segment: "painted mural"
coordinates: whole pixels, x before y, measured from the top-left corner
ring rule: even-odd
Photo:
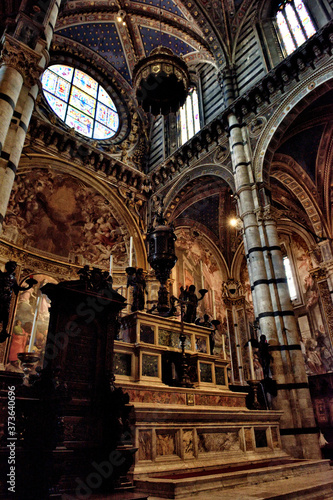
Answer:
[[[40,356],[40,360],[38,364],[42,367],[49,322],[49,311],[50,301],[47,296],[40,291],[40,288],[47,283],[58,283],[52,277],[41,274],[37,274],[32,277],[38,282],[31,289],[19,292],[18,297],[16,311],[14,317],[11,337],[9,349],[8,362],[5,368],[8,371],[21,371],[21,366],[17,355],[21,352],[34,352]]]
[[[254,312],[253,301],[250,282],[247,265],[246,260],[244,255],[241,265],[240,272],[240,280],[245,298],[245,303],[247,319],[251,327],[251,329],[255,318]]]
[[[121,224],[121,219],[107,200],[95,190],[74,178],[68,175],[62,174],[46,169],[35,169],[28,173],[17,176],[12,192],[4,224],[3,238],[21,247],[34,250],[47,255],[60,258],[79,265],[89,264],[99,267],[108,269],[111,253],[113,256],[113,266],[122,266],[126,260],[126,248],[124,240],[124,228]]]
[[[221,351],[222,343],[222,335],[223,325],[226,325],[226,320],[225,309],[222,298],[222,283],[224,279],[219,261],[219,257],[213,246],[208,243],[205,239],[199,236],[197,232],[187,228],[177,228],[175,232],[177,236],[176,247],[176,253],[178,260],[172,274],[174,281],[174,294],[179,296],[181,286],[185,287],[195,284],[197,297],[201,296],[197,293],[201,289],[207,289],[208,293],[198,304],[197,317],[202,318],[208,313],[210,320],[217,319],[221,322],[215,337],[215,346],[214,353],[217,354]]]
[[[298,320],[301,338],[301,346],[307,374],[312,375],[324,374],[329,372],[333,372],[333,350],[332,346],[322,313],[322,306],[320,302],[320,296],[317,284],[311,272],[313,269],[313,262],[308,248],[304,240],[299,236],[294,234],[290,244],[293,255],[303,301],[305,305],[305,310],[303,314],[299,315]]]

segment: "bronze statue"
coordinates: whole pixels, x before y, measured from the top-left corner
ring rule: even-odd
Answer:
[[[0,323],[2,323],[2,330],[0,334],[0,343],[4,342],[10,335],[7,331],[8,321],[9,323],[9,317],[10,305],[13,291],[17,295],[19,291],[29,290],[34,284],[38,284],[36,280],[32,278],[27,279],[26,282],[29,286],[25,287],[18,285],[15,275],[15,271],[18,264],[14,261],[8,261],[5,265],[5,272],[0,271]]]
[[[198,302],[203,299],[208,290],[204,290],[206,289],[198,290],[201,296],[199,299],[195,293],[196,288],[195,285],[191,285],[185,289],[181,286],[181,293],[179,298],[180,302],[185,300],[186,310],[183,317],[183,321],[187,323],[194,323],[196,319],[197,310]]]
[[[145,305],[145,298],[144,296],[146,287],[146,283],[142,267],[137,269],[133,267],[126,268],[126,272],[128,276],[127,287],[133,286],[133,302],[131,307],[131,311],[134,312],[139,310],[143,310]]]
[[[269,378],[270,376],[270,364],[272,360],[273,362],[273,358],[269,351],[269,345],[266,339],[266,336],[262,334],[261,336],[260,334],[260,339],[258,348],[259,350],[259,360],[263,370],[263,374],[265,379]]]

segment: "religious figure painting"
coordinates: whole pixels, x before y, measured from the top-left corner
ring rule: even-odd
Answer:
[[[32,288],[19,292],[18,297],[16,311],[14,318],[9,350],[8,363],[5,367],[7,371],[20,371],[20,366],[18,360],[18,353],[27,351],[34,352],[40,356],[39,364],[42,365],[45,346],[49,322],[49,310],[50,302],[46,295],[40,292],[40,288],[47,283],[58,283],[52,277],[41,274],[33,276],[37,283]]]
[[[61,259],[81,265],[88,264],[103,268],[109,268],[110,255],[113,254],[113,266],[122,266],[126,260],[126,249],[123,236],[124,230],[121,217],[106,199],[94,189],[70,176],[46,169],[35,169],[29,172],[17,176],[13,188],[4,224],[3,238],[12,242],[21,247],[30,248],[44,255],[61,257]]]

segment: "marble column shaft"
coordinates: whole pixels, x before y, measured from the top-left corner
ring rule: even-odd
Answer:
[[[233,114],[229,116],[230,144],[232,155],[235,182],[240,216],[243,221],[244,231],[244,237],[246,241],[248,263],[251,269],[250,273],[253,279],[252,285],[255,291],[257,309],[256,314],[260,321],[261,329],[267,333],[267,338],[277,345],[278,341],[276,331],[275,322],[273,316],[273,309],[267,281],[267,277],[260,236],[257,220],[255,213],[255,208],[252,191],[256,187],[249,177],[248,170],[249,163],[246,156],[241,128],[236,117]]]
[[[259,208],[259,201],[253,177],[250,153],[246,149],[246,136],[235,115],[229,114],[230,147],[232,154],[233,169],[240,216],[243,222],[248,264],[252,290],[254,290],[255,298],[256,315],[259,320],[261,332],[265,334],[271,346],[277,348],[271,352],[274,360],[272,368],[273,376],[277,383],[284,385],[283,389],[278,390],[278,394],[274,401],[275,407],[284,411],[281,420],[281,427],[288,430],[288,435],[282,437],[285,449],[292,455],[307,458],[320,458],[320,452],[317,433],[312,433],[315,424],[309,391],[307,387],[299,388],[295,384],[299,382],[306,384],[303,374],[305,374],[304,363],[300,349],[289,351],[286,345],[286,336],[278,335],[276,320],[282,311],[286,311],[286,325],[280,327],[281,333],[285,327],[292,330],[290,339],[295,342],[295,319],[293,315],[289,294],[286,283],[281,251],[279,247],[276,226],[269,224],[260,229],[256,214]],[[271,289],[272,281],[277,278],[279,282]],[[308,435],[302,428],[308,428],[312,431]],[[268,251],[263,248],[273,246],[273,255],[270,248]]]
[[[23,76],[15,68],[4,64],[0,68],[0,114],[1,118],[0,135],[0,154],[2,151],[5,140],[13,115],[23,84]]]
[[[4,49],[0,63],[0,113],[1,119],[0,130],[0,231],[1,231],[16,173],[33,110],[38,91],[37,80],[48,60],[48,49],[52,40],[53,32],[61,3],[54,1],[53,5],[49,12],[48,18],[44,20],[45,29],[44,34],[45,39],[40,39],[34,51],[20,41],[8,35],[4,35]]]

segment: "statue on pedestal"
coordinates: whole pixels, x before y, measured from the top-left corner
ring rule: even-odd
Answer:
[[[146,288],[146,283],[142,267],[140,268],[129,267],[125,269],[128,276],[127,287],[133,286],[133,302],[131,307],[131,311],[134,312],[139,310],[143,310],[145,305],[145,296],[144,296]]]
[[[195,293],[196,288],[195,285],[191,285],[184,290],[183,286],[180,288],[181,292],[179,299],[181,301],[185,301],[186,310],[183,317],[183,321],[187,323],[195,323],[197,311],[198,302],[203,299],[208,290],[204,290],[206,289],[198,290],[201,296],[199,299]]]
[[[266,336],[262,334],[261,336],[260,334],[260,339],[258,347],[258,355],[259,359],[263,372],[264,377],[262,378],[266,379],[270,377],[270,364],[272,360],[273,362],[273,358],[269,351],[269,345],[266,339]]]

